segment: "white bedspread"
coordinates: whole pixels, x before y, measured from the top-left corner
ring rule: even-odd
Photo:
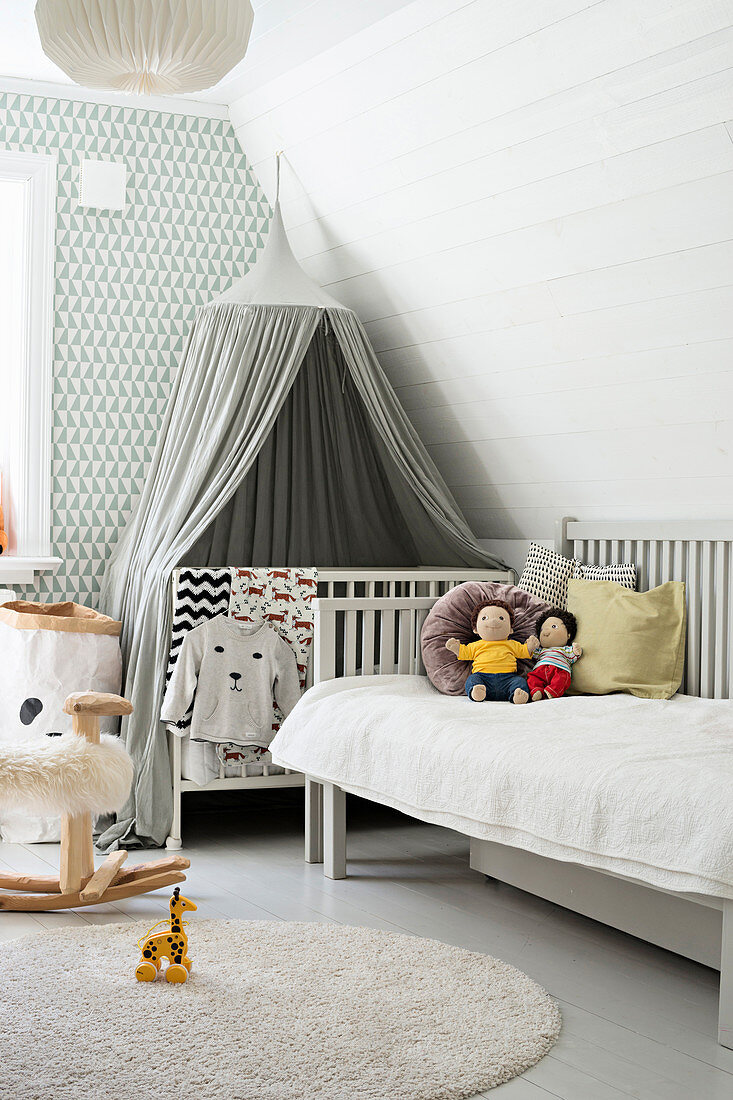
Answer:
[[[301,699],[270,746],[275,761],[430,822],[562,860],[616,872],[666,889],[733,898],[733,702],[678,696],[669,701],[641,700],[629,696],[575,697],[520,706],[504,703],[477,704],[439,694],[423,676],[364,676],[328,681],[309,690]]]

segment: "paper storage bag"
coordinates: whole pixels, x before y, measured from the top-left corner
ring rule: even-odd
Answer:
[[[122,663],[119,643],[120,623],[84,606],[71,602],[48,604],[25,601],[14,601],[0,605],[0,741],[15,742],[57,735],[71,730],[72,718],[62,712],[64,701],[71,692],[90,690],[120,694]],[[0,811],[0,832],[5,840],[17,843],[58,841],[60,837],[60,820]],[[116,719],[102,719],[102,730],[113,731]]]

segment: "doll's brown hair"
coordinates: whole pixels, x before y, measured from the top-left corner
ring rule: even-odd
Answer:
[[[471,615],[471,629],[476,634],[477,620],[480,613],[485,607],[495,606],[500,608],[507,612],[512,629],[513,629],[514,619],[513,611],[507,603],[499,599],[484,600],[475,605]]]
[[[566,629],[568,634],[568,644],[572,643],[576,636],[578,627],[576,617],[570,612],[566,610],[558,608],[550,608],[549,610],[541,614],[535,625],[535,634],[539,637],[542,627],[548,618],[557,618],[562,622]]]

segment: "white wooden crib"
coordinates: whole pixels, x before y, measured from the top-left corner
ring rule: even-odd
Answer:
[[[353,600],[374,599],[383,600],[425,598],[431,602],[445,592],[466,580],[475,579],[512,583],[515,578],[514,571],[455,568],[378,568],[319,568],[318,597],[340,601],[348,607]],[[185,776],[182,739],[171,732],[169,739],[173,796],[173,819],[166,847],[171,850],[180,850],[182,846],[182,798],[184,793],[203,790],[213,792],[230,790],[291,788],[305,785],[303,773],[271,766],[268,754],[259,762],[226,767],[222,761],[218,761],[218,775],[204,783]],[[175,610],[177,586],[182,569],[175,569],[171,579],[171,601]],[[311,657],[306,681],[307,687],[314,682],[314,663]],[[318,622],[316,621],[313,652],[318,653],[324,649],[317,641]],[[334,611],[333,622],[340,622],[341,615]],[[350,648],[346,655],[348,662],[353,661]]]
[[[480,872],[721,971],[719,1043],[733,1048],[733,900],[663,890],[608,872],[544,857],[518,848],[471,837],[470,865]],[[636,562],[638,571],[637,588],[644,591],[668,580],[686,581],[688,618],[684,693],[703,698],[731,698],[733,691],[733,521],[694,523],[577,522],[566,518],[559,523],[555,549],[566,556],[601,565],[616,561]],[[406,596],[327,597],[316,600],[315,683],[341,676],[424,673],[420,650],[420,630],[436,596],[417,594]],[[346,875],[345,793],[337,786],[308,776],[306,783],[306,861],[323,862],[325,875],[340,879]]]

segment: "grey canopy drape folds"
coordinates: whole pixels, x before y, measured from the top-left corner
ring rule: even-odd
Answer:
[[[159,716],[164,684],[170,624],[169,585],[171,571],[180,564],[407,565],[463,565],[495,567],[498,563],[480,548],[396,398],[357,318],[311,282],[292,256],[276,206],[267,246],[257,267],[221,299],[199,310],[185,349],[145,486],[136,510],[108,562],[99,599],[103,611],[123,621],[122,647],[126,667],[125,692],[135,710],[123,723],[123,736],[136,764],[136,782],[127,804],[99,840],[101,848],[164,843],[170,828],[172,804],[167,740]]]
[[[422,547],[423,559],[432,564],[459,563],[472,566],[485,566],[490,561],[495,568],[498,563],[481,548],[456,505],[448,488],[401,406],[376,357],[363,327],[354,313],[348,310],[329,310],[329,316],[344,356],[376,430],[401,470],[407,484],[433,521],[434,529],[431,541]],[[437,556],[442,551],[450,557]]]
[[[169,830],[172,806],[167,741],[158,719],[164,682],[170,621],[168,590],[170,572],[236,489],[252,463],[291,386],[319,318],[314,307],[245,306],[220,304],[200,310],[187,345],[140,503],[110,559],[100,594],[100,606],[123,623],[122,645],[126,671],[124,692],[133,704],[133,715],[123,725],[123,734],[136,766],[136,779],[129,801],[99,842],[103,848],[139,840],[162,846]]]
[[[201,565],[220,566],[237,562],[254,565],[316,563],[320,566],[407,566],[443,564],[483,565],[486,561],[446,489],[440,494],[442,480],[402,411],[375,358],[366,367],[358,344],[373,353],[357,327],[351,342],[354,351],[347,356],[341,349],[355,316],[347,310],[328,309],[316,329],[297,376],[272,429],[245,478],[213,522],[192,547],[189,560]],[[392,400],[395,418],[384,414]],[[394,424],[405,429],[396,437]]]
[[[259,566],[316,563],[320,566],[347,565],[360,566],[403,565],[420,563],[418,546],[401,504],[412,496],[393,462],[384,453],[380,438],[371,431],[368,416],[327,318],[319,323],[291,389],[270,432],[245,478],[218,516],[190,550],[190,561],[214,567],[236,562]]]

